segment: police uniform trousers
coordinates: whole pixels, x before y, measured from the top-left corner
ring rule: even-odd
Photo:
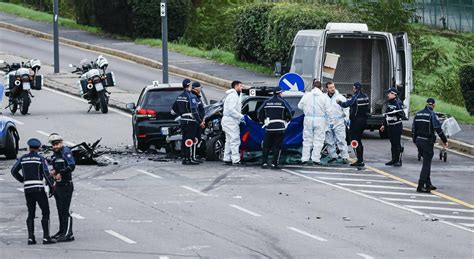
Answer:
[[[402,130],[403,126],[401,122],[397,124],[393,125],[388,125],[387,129],[391,145],[391,147],[392,161],[397,162],[400,160],[401,146],[401,138]]]
[[[423,158],[422,169],[421,169],[419,181],[420,181],[424,184],[430,185],[431,183],[430,175],[431,171],[431,164],[434,153],[434,144],[431,140],[418,137],[416,139],[416,145]]]
[[[59,231],[64,234],[68,234],[65,232],[72,232],[72,229],[67,229],[72,227],[72,219],[70,216],[70,206],[74,189],[73,183],[71,182],[66,183],[58,182],[56,184],[54,197],[55,197],[57,207],[60,226]]]
[[[186,147],[186,140],[192,140],[194,144],[194,142],[196,137],[197,130],[200,126],[195,122],[185,121],[187,122],[182,122],[181,126],[182,136],[182,140],[181,147],[183,159],[190,159],[192,154],[191,151],[193,147],[191,144],[191,147]]]
[[[25,192],[26,203],[28,211],[28,216],[26,221],[27,225],[29,239],[30,238],[34,239],[34,222],[36,207],[37,203],[42,212],[42,220],[41,220],[43,231],[44,238],[49,237],[49,224],[50,212],[47,194],[45,191],[40,191],[38,192]]]
[[[363,152],[362,135],[367,125],[367,119],[365,118],[356,118],[352,120],[351,121],[350,128],[350,132],[351,140],[355,140],[358,142],[358,146],[356,149],[357,161],[359,162],[363,162]]]
[[[284,138],[284,132],[272,132],[267,131],[264,138],[263,145],[262,159],[262,163],[268,163],[268,156],[270,149],[272,152],[273,157],[272,161],[273,166],[274,165],[278,165],[279,161],[280,154]]]

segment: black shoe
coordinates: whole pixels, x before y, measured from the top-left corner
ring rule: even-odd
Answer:
[[[58,239],[62,234],[61,230],[60,232],[59,230],[55,235],[51,236],[51,238],[56,239]]]
[[[232,163],[232,166],[239,166],[243,164],[239,161],[239,162]]]
[[[328,163],[332,163],[338,160],[336,159],[338,158],[331,158],[328,162]]]
[[[438,188],[432,185],[430,185],[426,188],[430,190],[430,191],[435,190]]]
[[[230,165],[232,165],[232,161],[224,161],[224,165],[232,166]]]
[[[365,166],[364,162],[361,162],[357,161],[357,162],[350,164],[350,166],[359,167],[364,167]]]
[[[56,243],[56,240],[50,237],[46,238],[43,238],[43,244],[52,244]]]
[[[398,161],[394,163],[393,166],[396,167],[401,167],[402,165],[401,161]]]
[[[205,160],[201,159],[195,158],[197,159],[193,159],[191,160],[200,164],[205,162],[203,161]]]
[[[277,164],[271,164],[271,169],[278,170],[276,169],[280,169],[279,165]]]
[[[305,165],[309,166],[313,166],[315,164],[311,161],[307,161],[306,160]]]
[[[60,236],[57,240],[58,244],[60,242],[69,242],[74,241],[74,237],[73,234],[68,234],[70,235],[64,235]]]
[[[387,166],[391,166],[395,164],[396,163],[392,160],[384,164]]]
[[[322,166],[321,162],[313,162],[313,165],[316,166]]]
[[[36,241],[34,237],[32,238],[28,238],[28,245],[32,245],[36,244]]]
[[[267,163],[263,163],[261,167],[263,169],[268,169],[268,164]]]
[[[197,162],[191,161],[193,160],[183,159],[182,162],[183,165],[199,165],[199,163]]]
[[[430,189],[428,189],[424,187],[418,186],[416,191],[420,193],[430,193]]]

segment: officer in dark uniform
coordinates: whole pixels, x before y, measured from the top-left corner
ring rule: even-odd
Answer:
[[[59,222],[59,230],[53,237],[57,239],[58,242],[68,242],[74,240],[73,229],[72,230],[73,221],[70,215],[70,205],[74,188],[72,180],[72,173],[75,168],[75,162],[71,150],[67,147],[63,145],[63,138],[55,132],[49,136],[48,142],[52,145],[53,153],[51,158],[53,169],[49,174],[55,178],[55,198],[58,212]]]
[[[388,99],[388,103],[384,114],[385,118],[383,122],[383,126],[381,126],[380,131],[384,131],[387,130],[391,145],[391,149],[392,159],[384,165],[392,166],[392,165],[397,167],[402,165],[402,161],[400,160],[401,148],[401,137],[403,125],[402,124],[402,119],[406,117],[404,112],[402,103],[400,99],[398,98],[399,92],[396,88],[391,88],[385,91]]]
[[[436,140],[435,131],[444,143],[446,149],[448,146],[448,141],[444,133],[441,128],[441,125],[436,114],[433,111],[435,107],[435,100],[432,98],[428,98],[426,106],[423,110],[417,112],[412,125],[412,138],[423,158],[423,163],[418,183],[417,192],[428,193],[432,190],[436,190],[436,187],[432,185],[430,177],[431,169],[431,164],[434,153],[433,147]]]
[[[176,114],[181,117],[180,122],[182,134],[182,154],[183,158],[182,163],[184,165],[195,165],[200,164],[192,160],[193,154],[193,146],[195,141],[197,128],[202,121],[199,115],[198,110],[198,100],[196,96],[191,92],[191,80],[185,79],[182,84],[184,89],[183,93],[178,96],[175,102],[172,107],[172,114]]]
[[[270,150],[272,150],[273,158],[271,166],[272,169],[279,169],[279,159],[284,137],[284,135],[288,121],[292,120],[293,111],[289,103],[281,97],[283,92],[280,87],[276,87],[274,91],[273,97],[265,101],[257,111],[258,119],[264,123],[266,130],[263,143],[262,162],[262,168],[268,168],[268,155]]]
[[[196,158],[197,148],[201,143],[202,139],[201,134],[202,136],[202,131],[205,127],[205,118],[204,120],[205,115],[204,102],[203,104],[201,93],[202,87],[200,83],[196,81],[192,83],[192,92],[196,97],[198,101],[198,114],[202,121],[201,121],[196,129],[196,138],[197,142],[193,145],[193,155],[192,159],[197,162],[202,164],[204,160]]]
[[[42,218],[41,222],[43,230],[43,244],[49,244],[56,243],[56,241],[50,237],[49,228],[50,211],[49,207],[48,198],[44,187],[43,179],[45,179],[51,191],[53,187],[53,182],[49,175],[48,165],[45,158],[38,153],[41,143],[38,139],[31,138],[27,143],[30,152],[17,160],[11,171],[11,173],[15,179],[24,184],[24,190],[28,211],[28,216],[26,221],[28,232],[28,245],[36,244],[34,233],[34,222],[36,206],[36,202],[38,204],[42,212]],[[18,173],[22,169],[22,174]]]
[[[362,86],[360,82],[355,82],[353,86],[353,95],[351,99],[345,102],[338,101],[337,103],[343,108],[350,107],[350,127],[351,145],[353,141],[354,143],[357,158],[356,162],[350,165],[359,167],[364,166],[363,153],[364,151],[362,141],[361,141],[363,132],[367,125],[367,120],[370,110],[369,104],[370,104],[368,96],[362,92]]]

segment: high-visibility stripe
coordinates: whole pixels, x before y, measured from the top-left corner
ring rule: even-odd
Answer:
[[[28,180],[23,182],[24,185],[33,184],[43,184],[43,181],[41,180]]]

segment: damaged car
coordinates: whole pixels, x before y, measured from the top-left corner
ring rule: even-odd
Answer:
[[[8,159],[16,159],[19,149],[19,141],[20,137],[15,123],[11,118],[4,116],[0,115],[0,155],[4,155]]]

